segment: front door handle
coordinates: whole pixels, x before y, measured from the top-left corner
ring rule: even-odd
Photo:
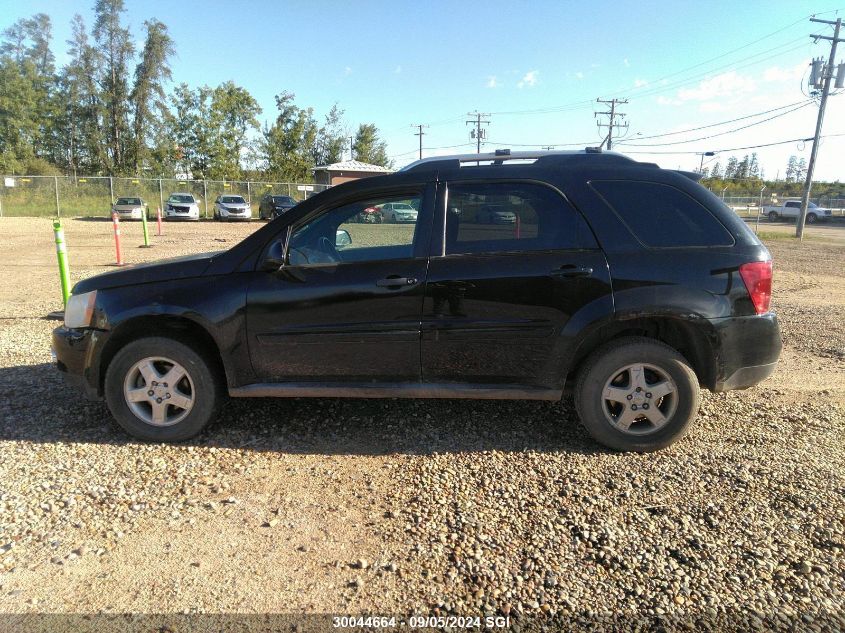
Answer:
[[[396,276],[390,276],[386,278],[376,281],[376,285],[380,287],[398,287],[415,285],[419,282],[416,278],[412,278]]]
[[[580,267],[573,265],[565,265],[550,272],[550,276],[558,278],[566,278],[587,277],[593,274],[593,267]]]

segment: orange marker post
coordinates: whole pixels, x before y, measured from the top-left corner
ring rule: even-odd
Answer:
[[[122,253],[120,241],[120,236],[119,217],[117,213],[113,213],[112,217],[113,219],[113,226],[115,242],[116,254],[117,261],[115,265],[122,266],[124,263],[122,257]]]
[[[157,206],[157,236],[161,236],[162,234],[162,219],[161,208]]]

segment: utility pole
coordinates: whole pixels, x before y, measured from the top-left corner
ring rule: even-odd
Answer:
[[[422,159],[423,143],[423,137],[425,133],[423,132],[423,128],[428,128],[428,125],[420,124],[414,124],[410,127],[418,128],[418,131],[414,135],[419,137],[419,158]]]
[[[835,25],[833,37],[818,35],[811,35],[816,41],[823,39],[832,41],[828,64],[824,66],[821,60],[813,60],[810,83],[817,87],[822,80],[822,93],[813,143],[801,203],[800,213],[796,224],[796,237],[802,240],[811,189],[815,163],[817,156],[826,105],[834,73],[837,75],[835,87],[840,88],[845,84],[845,65],[840,64],[837,72],[834,67],[837,44],[844,40],[839,37],[842,19],[838,18],[834,21],[823,20],[815,18],[810,18],[811,22]]]
[[[542,149],[549,151],[554,149],[556,147],[554,146],[548,145],[546,146],[542,146]]]
[[[705,156],[710,157],[715,156],[715,152],[709,151],[708,152],[704,152],[700,153],[701,161],[700,159],[700,164],[698,172],[699,174],[703,174],[703,160]]]
[[[626,121],[619,123],[614,122],[616,118],[624,119],[625,114],[616,111],[616,106],[629,103],[627,99],[620,99],[614,98],[609,100],[597,99],[597,103],[606,104],[610,106],[610,110],[605,112],[595,112],[594,117],[601,115],[608,115],[608,124],[597,123],[598,128],[607,127],[608,131],[607,136],[603,139],[602,144],[598,147],[602,148],[606,141],[608,150],[612,150],[612,138],[614,128],[627,130],[629,123]]]
[[[476,127],[471,132],[471,138],[474,138],[477,142],[477,153],[480,153],[480,147],[483,139],[486,139],[486,130],[482,128],[482,125],[488,125],[489,121],[483,120],[490,117],[490,114],[481,113],[477,111],[474,112],[468,113],[468,116],[475,117],[474,119],[466,121],[466,124],[472,124]]]

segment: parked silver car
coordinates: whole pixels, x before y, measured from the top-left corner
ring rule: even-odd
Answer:
[[[199,209],[198,202],[192,194],[188,193],[172,193],[165,204],[164,218],[168,220],[175,219],[190,220],[199,221]]]
[[[214,220],[250,220],[252,216],[251,206],[242,196],[236,195],[220,195],[215,201]]]
[[[141,220],[143,215],[147,210],[147,205],[141,198],[135,197],[120,197],[113,205],[111,209],[111,213],[117,213],[121,220]]]
[[[418,211],[408,203],[402,202],[394,202],[381,205],[381,211],[384,221],[395,223],[403,223],[407,222],[414,223],[417,221]]]

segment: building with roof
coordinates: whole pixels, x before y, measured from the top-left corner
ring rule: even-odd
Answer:
[[[320,184],[331,186],[362,178],[386,174],[393,171],[384,167],[355,160],[347,160],[340,162],[323,166],[318,166],[313,169],[315,183]]]

